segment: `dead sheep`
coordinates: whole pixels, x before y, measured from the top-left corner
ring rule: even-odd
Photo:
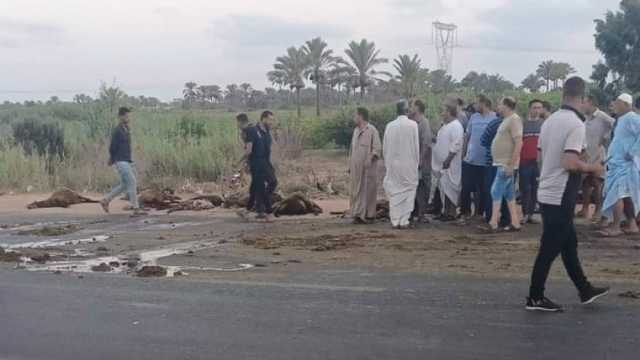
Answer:
[[[166,188],[162,190],[156,189],[148,189],[144,190],[139,194],[138,199],[140,206],[146,208],[150,208],[158,210],[166,210],[171,208],[177,205],[181,202],[181,198],[175,195],[175,193],[172,189]]]
[[[72,205],[86,203],[98,203],[99,201],[90,199],[86,197],[84,197],[73,191],[68,189],[62,189],[53,193],[48,199],[41,201],[37,201],[32,203],[27,206],[28,209],[49,208],[67,208]]]
[[[275,204],[274,209],[274,214],[276,217],[285,216],[291,216],[312,214],[317,215],[321,214],[323,211],[316,203],[310,200],[304,195],[298,193],[289,196],[281,201]]]

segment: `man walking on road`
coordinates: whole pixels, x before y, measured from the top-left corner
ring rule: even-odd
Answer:
[[[419,174],[420,154],[418,124],[408,118],[408,102],[404,100],[397,103],[397,119],[389,123],[384,131],[383,154],[386,170],[386,175],[384,181],[384,188],[389,200],[390,212],[390,218],[392,225],[395,229],[405,229],[409,227],[411,215],[414,209],[416,192],[419,181]]]
[[[270,131],[275,117],[271,111],[266,111],[261,114],[260,121],[254,126],[247,129],[247,145],[246,149],[249,161],[252,178],[251,188],[253,189],[255,196],[255,206],[257,214],[256,219],[263,219],[267,222],[273,222],[272,196],[277,186],[277,180],[275,175],[275,171],[271,163],[271,155],[272,137]]]
[[[585,101],[586,153],[586,162],[592,164],[601,163],[606,160],[606,154],[615,120],[597,107],[597,100],[592,96],[588,96]],[[593,221],[597,222],[601,222],[602,195],[604,180],[601,174],[589,174],[584,177],[582,185],[582,195],[583,201],[582,208],[577,216],[589,219],[589,208],[591,203],[591,199],[595,197],[595,212],[593,216]]]
[[[542,121],[540,115],[544,109],[541,100],[534,99],[529,104],[529,115],[527,120],[523,121],[523,142],[518,177],[521,197],[523,218],[521,223],[534,224],[539,224],[533,217],[537,202],[537,195],[539,171],[538,160],[538,144]]]
[[[134,215],[147,215],[139,206],[137,192],[137,184],[134,166],[133,165],[129,114],[131,110],[125,107],[121,107],[118,112],[119,124],[113,131],[109,150],[110,156],[108,164],[114,167],[118,173],[121,181],[108,193],[100,203],[104,211],[109,213],[109,205],[114,198],[123,193],[126,192]]]
[[[577,195],[580,185],[581,173],[602,173],[604,169],[601,164],[590,164],[581,160],[580,156],[585,146],[585,131],[584,118],[580,110],[583,105],[586,84],[580,77],[572,77],[565,82],[563,93],[563,107],[553,114],[542,126],[539,143],[542,159],[541,178],[538,199],[541,205],[543,224],[543,232],[540,246],[531,277],[531,284],[526,306],[526,310],[557,312],[563,308],[544,296],[545,284],[553,262],[560,253],[566,270],[578,290],[582,304],[588,304],[608,293],[608,288],[596,288],[588,282],[578,258],[576,229],[573,221]]]
[[[377,194],[378,178],[378,161],[381,155],[382,147],[379,134],[377,130],[373,125],[369,124],[369,113],[366,108],[358,107],[354,115],[354,122],[356,126],[352,137],[349,166],[351,185],[350,199],[351,215],[355,224],[363,224],[373,222],[376,217]]]
[[[431,164],[433,140],[433,136],[429,120],[425,116],[426,106],[422,100],[414,100],[412,108],[412,118],[418,125],[420,152],[419,177],[419,183],[416,196],[416,208],[414,212],[417,217],[417,222],[425,222],[428,220],[425,217],[430,196],[431,186]]]

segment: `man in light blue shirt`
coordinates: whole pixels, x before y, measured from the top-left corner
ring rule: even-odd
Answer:
[[[488,149],[482,146],[481,142],[481,138],[488,124],[496,118],[495,112],[491,111],[492,105],[491,100],[484,95],[479,95],[475,105],[476,113],[471,116],[468,123],[465,136],[465,157],[463,163],[462,190],[461,195],[461,212],[464,217],[471,216],[471,194],[474,193],[473,199],[474,213],[477,216],[483,216],[485,211],[487,202],[490,201],[489,194],[484,190],[488,187],[483,184],[485,169],[493,164],[487,162],[488,157],[487,155]]]

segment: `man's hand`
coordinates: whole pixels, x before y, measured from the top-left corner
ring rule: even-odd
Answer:
[[[512,177],[514,174],[514,168],[511,166],[505,166],[504,168],[504,172],[507,177]]]
[[[605,174],[606,170],[604,165],[601,163],[597,163],[592,165],[592,167],[593,167],[591,172],[596,175],[601,177]]]
[[[114,165],[114,163],[111,159],[109,160],[108,161],[108,166],[110,167]]]
[[[447,159],[443,162],[443,170],[447,170],[449,169],[451,164],[451,160]]]

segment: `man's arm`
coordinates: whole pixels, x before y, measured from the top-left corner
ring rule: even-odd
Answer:
[[[109,153],[110,157],[109,158],[108,165],[110,166],[114,164],[114,158],[120,145],[121,137],[121,132],[119,128],[116,128],[112,133],[111,141],[109,149]]]
[[[507,176],[512,176],[515,170],[515,164],[519,162],[521,151],[523,145],[523,141],[522,137],[519,137],[515,139],[514,150],[511,157],[510,166],[508,167],[507,168],[505,172]]]
[[[603,164],[598,163],[594,164],[590,164],[581,160],[579,154],[575,151],[566,151],[563,156],[562,163],[563,167],[568,171],[572,172],[589,173],[597,174],[598,175],[604,173],[604,168]]]

